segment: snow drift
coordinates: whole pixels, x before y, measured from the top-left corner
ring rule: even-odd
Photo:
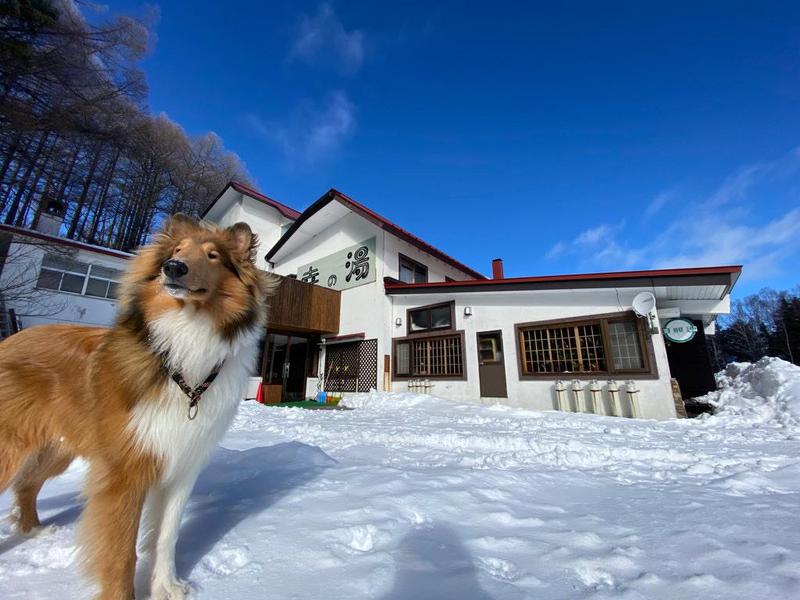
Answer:
[[[800,367],[775,357],[765,357],[754,363],[732,363],[716,375],[718,390],[698,399],[715,407],[716,411],[712,418],[781,426],[800,426]]]

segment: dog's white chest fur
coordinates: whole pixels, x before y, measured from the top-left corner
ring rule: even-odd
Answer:
[[[166,483],[193,474],[201,469],[234,418],[239,402],[243,397],[248,378],[255,360],[260,330],[256,328],[241,334],[232,342],[225,340],[218,334],[211,317],[188,306],[180,310],[171,311],[150,323],[151,342],[157,351],[167,351],[169,368],[179,371],[188,385],[194,387],[202,383],[216,365],[224,360],[224,364],[218,376],[202,395],[199,401],[196,417],[190,421],[188,415],[190,399],[171,378],[167,383],[162,397],[141,403],[134,408],[130,423],[139,446],[142,450],[156,455],[163,461],[162,482]]]

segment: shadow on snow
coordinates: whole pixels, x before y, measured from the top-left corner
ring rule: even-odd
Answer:
[[[336,464],[335,460],[316,447],[298,442],[288,442],[266,447],[258,447],[240,451],[219,448],[206,468],[201,474],[193,491],[184,519],[179,538],[176,557],[178,575],[185,578],[218,541],[243,520],[266,509],[288,493],[314,479],[324,470]]]
[[[468,549],[463,545],[455,531],[448,525],[437,523],[431,527],[417,528],[408,533],[392,553],[395,564],[395,577],[393,587],[381,600],[438,600],[444,598],[456,598],[460,600],[492,600],[491,596],[481,588],[477,576],[478,572]]]
[[[337,462],[316,447],[296,442],[288,442],[266,447],[258,447],[240,451],[218,448],[207,466],[201,473],[194,489],[183,519],[176,556],[178,574],[185,578],[220,539],[244,519],[264,510],[294,489],[310,481]],[[79,492],[39,498],[38,505],[40,512],[63,508],[59,512],[42,519],[42,526],[67,526],[77,521],[83,507]],[[15,534],[0,542],[0,555],[26,542],[30,538]]]

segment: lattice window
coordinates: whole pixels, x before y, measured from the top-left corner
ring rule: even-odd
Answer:
[[[325,365],[326,377],[325,386],[327,391],[342,392],[364,392],[377,388],[377,339],[356,342],[330,345],[326,348],[326,356]]]
[[[644,368],[644,359],[642,353],[639,335],[635,323],[628,321],[621,321],[608,323],[609,338],[612,351],[614,368],[618,370],[625,370],[640,369]]]
[[[395,345],[395,374],[399,376],[426,377],[459,377],[464,375],[463,341],[461,333],[451,335],[402,340],[398,340]]]
[[[599,319],[595,321],[585,321],[549,326],[520,327],[518,331],[522,370],[524,374],[633,372],[646,370],[646,360],[643,351],[639,324],[633,320],[619,320]]]
[[[377,380],[378,362],[377,347],[378,349],[377,339],[363,340],[359,346],[359,378],[357,384],[357,391],[366,392],[372,389],[377,389]]]

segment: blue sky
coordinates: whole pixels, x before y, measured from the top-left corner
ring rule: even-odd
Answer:
[[[216,132],[245,162],[262,191],[300,210],[334,186],[486,274],[492,258],[503,257],[507,276],[743,263],[746,270],[737,290],[739,296],[766,286],[785,288],[800,284],[800,3],[622,3],[348,2],[197,2],[164,2],[158,3],[153,48],[144,65],[150,84],[150,108],[179,122],[191,133]],[[155,7],[138,2],[119,2],[110,7],[116,12],[143,14]]]

